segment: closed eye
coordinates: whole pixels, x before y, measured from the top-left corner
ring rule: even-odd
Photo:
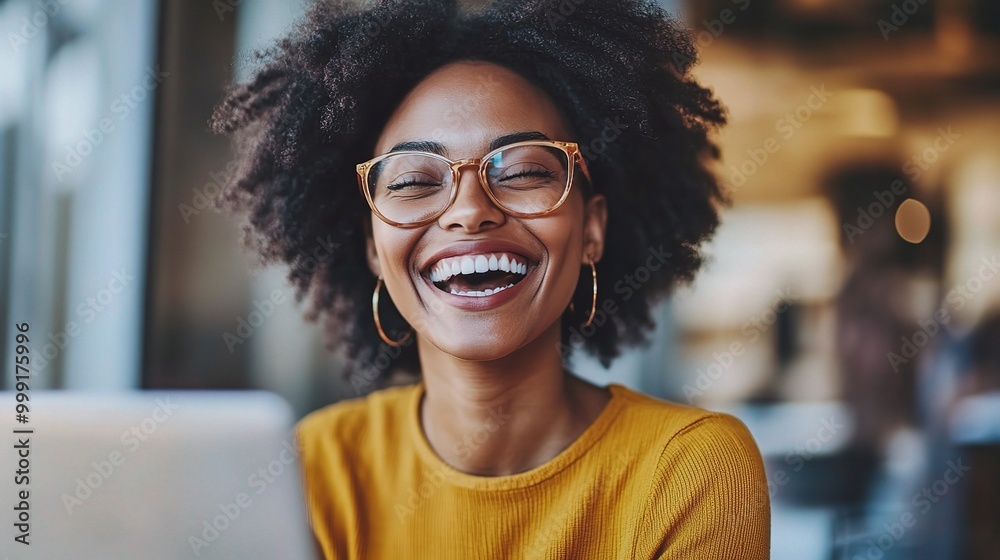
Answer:
[[[437,187],[442,185],[437,182],[418,180],[408,180],[391,184],[386,186],[386,190],[394,191],[416,187]]]
[[[542,168],[536,169],[528,169],[497,178],[501,181],[525,177],[536,177],[551,178],[555,176],[555,173],[550,170]]]

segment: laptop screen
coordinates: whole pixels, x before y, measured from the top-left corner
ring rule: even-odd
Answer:
[[[314,559],[302,492],[299,457],[292,431],[293,415],[281,398],[265,392],[189,392],[179,391],[100,393],[64,392],[32,392],[28,418],[20,418],[13,412],[14,393],[0,393],[0,402],[12,403],[10,413],[2,416],[8,444],[0,457],[0,502],[3,506],[3,553],[18,559],[50,560],[55,558],[172,560],[187,559]]]

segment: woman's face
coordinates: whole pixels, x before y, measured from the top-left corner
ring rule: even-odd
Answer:
[[[503,358],[555,327],[568,304],[588,257],[600,260],[606,216],[603,196],[593,195],[585,204],[580,188],[582,177],[578,167],[569,197],[557,210],[539,218],[517,218],[508,215],[491,202],[481,185],[474,166],[464,166],[454,204],[432,224],[406,229],[388,225],[372,214],[372,236],[368,242],[369,264],[374,273],[383,275],[385,287],[402,316],[414,327],[420,340],[461,359],[481,361]],[[374,155],[386,153],[401,143],[422,142],[439,144],[444,156],[452,160],[483,157],[499,139],[506,143],[534,137],[578,142],[547,95],[511,70],[486,62],[462,61],[443,66],[418,84],[394,112],[377,142]],[[526,275],[500,272],[481,275],[456,275],[446,283],[432,283],[431,273],[462,266],[463,259],[491,263],[494,256],[501,263],[504,256],[526,265]],[[514,283],[510,286],[485,297],[468,294]]]

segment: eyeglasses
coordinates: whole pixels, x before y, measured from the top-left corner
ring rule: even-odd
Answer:
[[[357,165],[359,186],[373,212],[387,224],[399,227],[420,227],[436,220],[450,208],[456,199],[461,167],[476,164],[481,185],[492,202],[510,216],[525,218],[543,216],[556,210],[568,197],[573,181],[574,169],[578,165],[589,182],[589,170],[576,143],[544,140],[530,140],[505,145],[478,159],[473,158],[455,161],[434,153],[418,151],[403,151],[387,153]]]

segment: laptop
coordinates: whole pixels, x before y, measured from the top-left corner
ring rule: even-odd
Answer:
[[[274,394],[255,391],[160,391],[101,393],[62,391],[31,391],[24,416],[18,416],[16,392],[0,392],[0,539],[0,560],[48,560],[61,559],[100,560],[313,560],[317,557],[307,519],[300,474],[300,460],[293,435],[293,415],[287,404]]]

